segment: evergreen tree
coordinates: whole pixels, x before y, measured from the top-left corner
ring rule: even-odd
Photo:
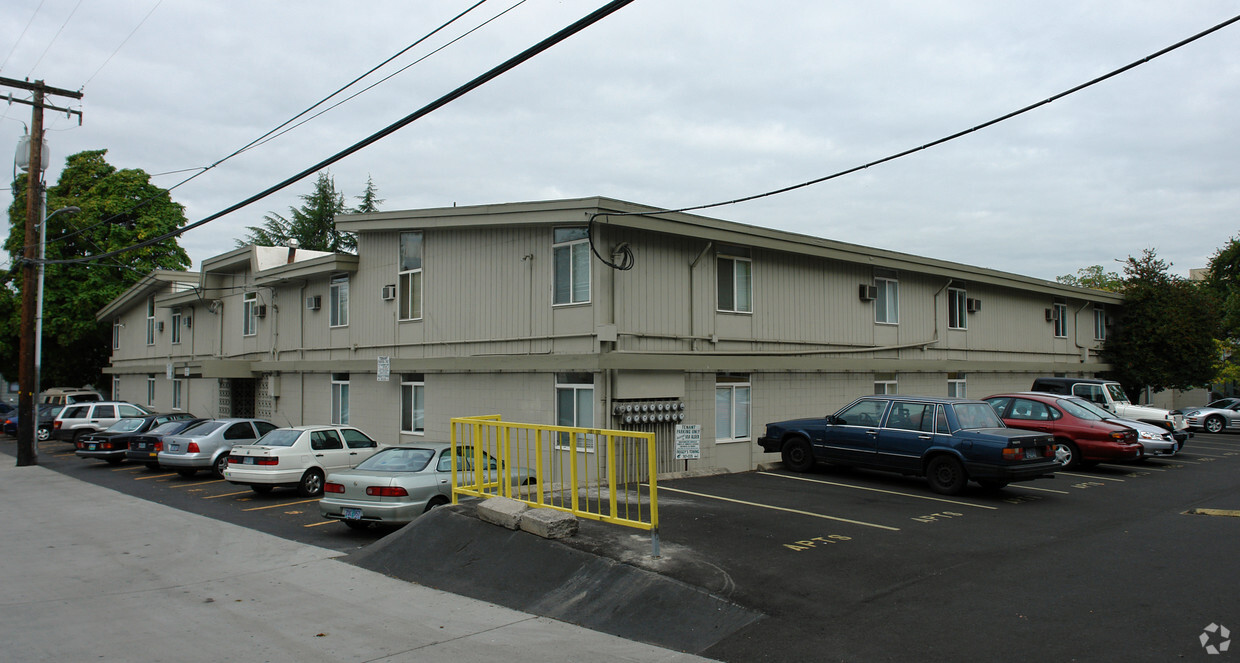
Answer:
[[[336,190],[334,180],[328,172],[319,172],[312,193],[300,196],[303,203],[300,207],[290,207],[288,217],[272,212],[265,216],[263,225],[248,227],[249,235],[237,241],[238,248],[252,244],[275,246],[287,244],[290,239],[296,239],[303,249],[336,252],[348,252],[356,249],[356,237],[350,233],[338,231],[334,222],[336,215],[346,212],[344,195]],[[363,196],[363,205],[373,206],[382,201],[376,198],[373,184],[368,180],[366,192]]]

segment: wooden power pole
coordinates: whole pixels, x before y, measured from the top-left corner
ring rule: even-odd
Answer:
[[[47,94],[80,99],[84,96],[80,92],[49,87],[41,81],[29,82],[0,77],[0,85],[32,91],[34,96],[30,102],[7,97],[11,102],[28,103],[33,107],[30,137],[24,248],[22,264],[22,309],[19,366],[19,417],[17,466],[37,465],[36,441],[37,423],[37,395],[39,391],[36,374],[35,339],[35,320],[37,304],[37,261],[39,257],[39,224],[43,223],[42,188],[43,109],[47,108],[81,116],[81,112],[44,104]]]

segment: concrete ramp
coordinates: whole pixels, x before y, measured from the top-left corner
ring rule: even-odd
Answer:
[[[697,654],[738,630],[762,618],[762,614],[675,579],[588,551],[590,541],[574,540],[571,545],[485,523],[473,516],[470,504],[439,508],[344,560],[358,566],[404,580],[630,639]],[[577,538],[589,538],[592,531],[603,535],[593,543],[605,542],[610,530],[625,528],[586,521]]]

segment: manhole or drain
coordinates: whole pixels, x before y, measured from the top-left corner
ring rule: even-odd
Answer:
[[[1240,510],[1215,509],[1205,508],[1195,508],[1183,512],[1183,514],[1190,515],[1220,516],[1229,517],[1240,517]]]

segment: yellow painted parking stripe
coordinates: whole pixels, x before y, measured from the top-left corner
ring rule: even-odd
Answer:
[[[243,509],[243,511],[252,511],[279,508],[320,501],[317,499],[304,500],[293,502],[254,507]]]
[[[203,482],[184,483],[173,486],[175,488],[179,488],[195,486],[199,486],[211,484],[224,482],[224,479],[216,479],[218,480],[201,481]]]
[[[253,491],[247,490],[242,491],[217,495],[206,497],[203,499],[213,499],[223,497],[233,496],[251,493]]]
[[[933,497],[887,490],[810,478],[765,472],[758,472],[758,474],[782,478],[835,486],[888,494],[893,495],[935,501],[983,509],[995,510],[999,507],[977,504],[950,499]]]
[[[152,475],[139,477],[135,477],[134,481],[135,480],[158,479],[176,476],[176,473],[170,473],[168,474]]]
[[[1060,494],[1072,494],[1066,491],[1023,485],[1012,485],[1007,488],[1012,488],[1044,492],[1048,492]]]
[[[657,490],[674,492],[746,505],[820,518],[857,525],[882,529],[892,531],[899,531],[899,528],[853,520],[789,508],[775,506],[729,498],[662,486]]]
[[[340,521],[329,519],[323,521],[304,525],[303,527],[308,528],[321,526],[330,524],[335,523]]]
[[[1057,471],[1055,472],[1056,476],[1070,476],[1082,478],[1119,482],[1123,482],[1126,480],[1105,476],[1080,474]]]
[[[1222,516],[1229,517],[1240,517],[1240,510],[1215,509],[1211,508],[1195,508],[1183,512],[1184,514],[1193,515]]]
[[[1197,456],[1218,458],[1222,458],[1227,456],[1220,454],[1214,454],[1204,453],[1196,451],[1192,451],[1188,452],[1181,452],[1186,455],[1191,456]],[[1211,449],[1211,451],[1221,451],[1216,449]]]

